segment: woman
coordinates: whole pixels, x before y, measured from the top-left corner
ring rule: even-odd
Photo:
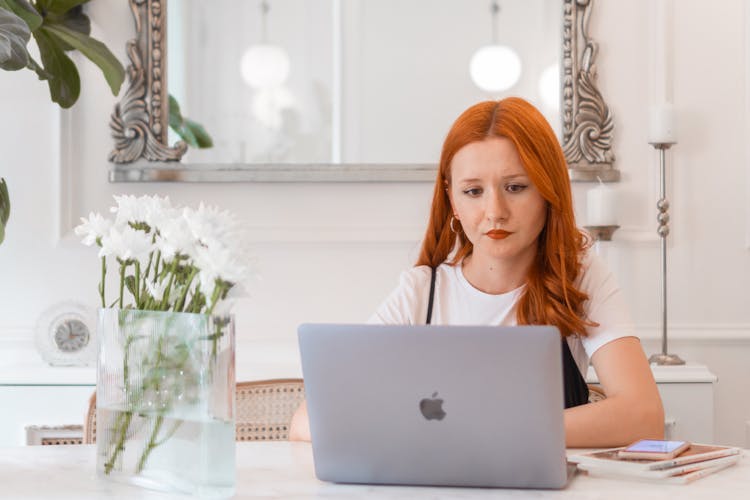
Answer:
[[[641,438],[663,438],[663,410],[660,397],[638,338],[629,330],[626,307],[611,273],[589,250],[589,239],[576,227],[566,161],[552,129],[538,110],[521,98],[507,98],[500,101],[483,102],[469,108],[454,123],[444,143],[433,198],[431,216],[416,266],[402,275],[400,284],[377,311],[370,322],[390,324],[475,324],[486,325],[545,324],[557,326],[563,338],[566,443],[568,447],[602,447],[623,445]],[[584,378],[590,359],[608,398],[588,405],[588,391]],[[290,439],[310,439],[305,404],[294,415]],[[433,278],[435,291],[429,295]]]

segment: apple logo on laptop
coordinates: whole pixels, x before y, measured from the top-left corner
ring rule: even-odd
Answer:
[[[446,412],[442,409],[443,399],[437,397],[438,393],[434,392],[431,397],[422,399],[419,404],[420,411],[427,420],[441,420],[446,416]]]

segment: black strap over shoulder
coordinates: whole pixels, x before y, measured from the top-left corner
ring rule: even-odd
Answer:
[[[578,367],[570,349],[566,339],[562,338],[562,358],[564,389],[565,408],[568,408],[581,405],[588,403],[589,392],[588,387]],[[431,267],[431,276],[428,307],[426,321],[427,325],[431,324],[432,311],[433,307],[436,276],[436,268]]]
[[[562,360],[563,370],[564,390],[565,408],[568,408],[581,405],[588,403],[589,393],[588,386],[578,367],[570,349],[567,341],[564,337],[562,340]]]
[[[426,319],[426,323],[427,325],[431,324],[431,320],[434,298],[434,293],[436,277],[436,268],[431,266],[431,278],[429,296],[428,309]]]

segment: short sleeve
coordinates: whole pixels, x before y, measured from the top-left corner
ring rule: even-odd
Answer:
[[[431,272],[429,266],[419,266],[403,272],[400,277],[399,284],[389,295],[368,320],[369,324],[403,324],[407,325],[424,324],[426,319],[427,305],[429,298],[429,287]]]
[[[600,257],[588,251],[584,260],[579,289],[588,295],[589,299],[584,304],[584,308],[587,319],[600,325],[587,328],[587,337],[581,337],[581,342],[589,358],[602,346],[616,339],[626,337],[636,337],[628,308],[614,275]]]

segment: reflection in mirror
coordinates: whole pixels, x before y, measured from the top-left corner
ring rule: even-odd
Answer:
[[[366,163],[437,163],[443,136],[458,113],[477,101],[519,94],[541,109],[559,133],[559,59],[562,52],[562,5],[558,0],[216,0],[184,0],[168,3],[169,93],[177,98],[185,115],[205,126],[214,139],[213,149],[189,149],[182,162],[203,164]],[[498,54],[510,55],[510,61],[480,60]]]
[[[432,181],[444,133],[458,114],[470,105],[484,99],[520,95],[535,103],[559,132],[572,181],[619,181],[612,148],[614,124],[612,113],[597,87],[597,45],[588,32],[595,0],[211,0],[184,0],[168,2],[176,17],[167,22],[167,0],[128,0],[135,19],[136,37],[127,43],[129,85],[112,112],[110,123],[115,144],[109,155],[111,181],[268,182]],[[218,146],[208,151],[191,151],[183,164],[186,144],[168,139],[168,90],[182,99],[184,113],[207,126]],[[511,86],[502,91],[484,79],[500,66],[499,77]],[[500,53],[516,65],[476,62]],[[169,58],[164,50],[167,30],[172,34]],[[168,76],[167,59],[173,62]]]
[[[169,3],[168,20],[169,26],[168,37],[169,92],[177,98],[185,114],[203,125],[214,139],[214,147],[206,150],[190,149],[183,158],[184,162],[216,163],[330,163],[332,159],[332,113],[334,62],[332,0],[183,0]]]

